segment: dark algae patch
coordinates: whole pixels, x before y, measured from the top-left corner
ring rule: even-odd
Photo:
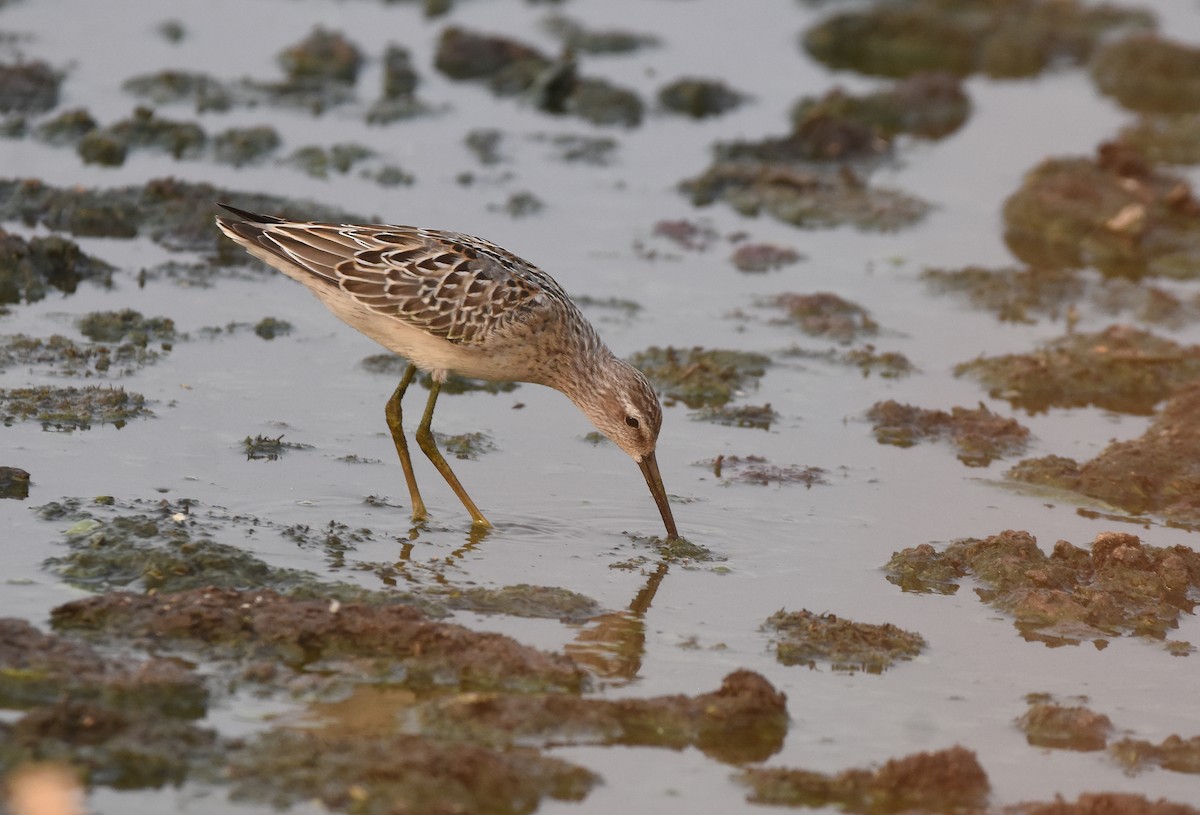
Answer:
[[[162,317],[146,318],[139,312],[129,309],[118,311],[104,311],[90,312],[79,319],[77,324],[81,333],[93,342],[106,343],[117,343],[126,341],[143,348],[152,341],[168,343],[176,337],[174,323],[171,319]]]
[[[94,424],[111,424],[120,429],[132,419],[152,415],[143,396],[134,392],[108,386],[64,387],[38,386],[22,388],[0,389],[0,419],[7,427],[18,421],[40,422],[44,430],[66,431],[87,430]]]
[[[728,405],[704,407],[690,415],[693,418],[722,425],[767,430],[779,419],[779,414],[769,404],[733,406]]]
[[[1200,276],[1200,206],[1185,178],[1154,167],[1126,145],[1110,142],[1100,146],[1096,158],[1050,158],[1028,172],[1020,189],[1008,198],[1004,206],[1005,242],[1021,261],[1038,268],[1074,268],[1093,267],[1105,275],[1138,278],[1150,275],[1184,279]]]
[[[84,162],[112,166],[122,165],[131,149],[149,149],[168,153],[177,159],[198,156],[207,145],[208,138],[198,124],[162,118],[149,108],[137,107],[130,117],[107,127],[88,130],[76,143],[76,150]]]
[[[1112,442],[1092,460],[1080,463],[1068,458],[1054,455],[1022,461],[1007,474],[1018,481],[1073,491],[1138,514],[1153,513],[1189,527],[1200,526],[1200,481],[1195,464],[1200,453],[1200,384],[1194,384],[1184,389],[1166,403],[1160,414],[1142,436],[1136,439]]]
[[[751,789],[747,799],[752,803],[817,808],[834,806],[845,812],[866,815],[897,815],[904,813],[975,814],[983,811],[990,791],[989,781],[973,752],[959,746],[944,750],[915,754],[892,760],[875,769],[850,769],[834,775],[800,769],[778,768],[752,768],[744,771],[736,778]]]
[[[982,0],[900,0],[860,10],[835,14],[805,32],[801,43],[811,56],[830,67],[881,76],[904,77],[923,71],[943,71],[963,76],[979,72],[994,78],[1033,77],[1054,65],[1086,63],[1103,38],[1125,29],[1153,29],[1154,19],[1150,13],[1105,4],[1095,5],[1076,1],[1022,0],[999,3]]]
[[[1200,586],[1200,554],[1184,546],[1161,548],[1144,544],[1134,535],[1111,532],[1099,534],[1088,551],[1059,540],[1048,557],[1029,533],[1009,530],[985,539],[966,539],[953,542],[940,553],[927,543],[895,553],[887,565],[888,579],[906,591],[952,593],[948,586],[971,574],[982,586],[976,591],[982,601],[1011,615],[1023,638],[1055,646],[1093,641],[1101,646],[1112,636],[1139,636],[1161,641],[1178,626],[1180,615],[1194,613],[1196,588]],[[1174,653],[1187,653],[1187,644],[1168,643]]]
[[[934,292],[963,295],[973,307],[990,311],[1001,321],[1017,323],[1035,323],[1037,315],[1057,319],[1066,314],[1068,308],[1083,298],[1086,287],[1079,275],[1072,270],[1013,267],[994,269],[974,266],[958,269],[926,269],[920,276]]]
[[[925,640],[920,635],[889,624],[876,625],[852,621],[829,614],[818,614],[805,610],[790,612],[781,610],[767,619],[764,629],[773,633],[777,660],[784,665],[799,665],[815,668],[818,662],[828,664],[833,670],[853,672],[859,670],[876,674],[894,666],[896,662],[913,659],[925,648]]]
[[[1052,407],[1078,407],[1092,405],[1117,412],[1147,415],[1160,402],[1200,377],[1200,346],[1184,346],[1141,329],[1118,324],[1096,333],[1072,333],[1046,343],[1038,350],[1031,353],[984,357],[955,366],[955,375],[969,374],[979,379],[993,398],[1003,399],[1032,413],[1045,411]]]
[[[1081,751],[1099,751],[1104,749],[1109,735],[1113,729],[1112,721],[1105,715],[1098,713],[1082,705],[1064,706],[1041,694],[1031,694],[1028,698],[1030,707],[1017,721],[1017,726],[1025,735],[1028,743],[1032,746]]]
[[[751,352],[695,347],[687,349],[653,347],[630,356],[629,362],[643,372],[655,385],[667,403],[682,402],[690,408],[713,407],[723,406],[764,374],[770,360],[766,355]]]
[[[866,418],[874,423],[873,432],[880,443],[908,448],[921,440],[948,437],[958,449],[958,459],[969,466],[987,466],[995,459],[1022,452],[1028,444],[1029,430],[1010,417],[999,416],[982,405],[974,409],[955,406],[948,411],[921,408],[890,400],[876,403],[867,411]]]

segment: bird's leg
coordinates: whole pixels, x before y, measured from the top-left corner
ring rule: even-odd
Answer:
[[[401,401],[406,390],[417,370],[415,365],[410,364],[403,375],[397,388],[387,403],[385,410],[386,419],[398,454],[410,494],[413,522],[423,522],[427,516],[425,505],[419,493],[402,425]]]
[[[435,376],[433,381],[430,394],[423,417],[415,435],[417,441],[422,450],[442,475],[472,517],[476,526],[487,527],[492,526],[479,510],[466,492],[439,450],[430,426],[436,401],[440,392],[441,384]]]

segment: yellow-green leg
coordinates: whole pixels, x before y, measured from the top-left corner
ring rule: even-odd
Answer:
[[[406,390],[417,370],[415,365],[410,364],[403,375],[397,388],[388,402],[385,409],[386,418],[401,464],[410,494],[413,522],[423,522],[428,515],[418,489],[402,425],[401,401]]]
[[[439,450],[431,429],[431,421],[436,401],[442,384],[435,379],[432,384],[431,391],[423,417],[415,435],[416,440],[423,451],[438,470],[463,504],[473,519],[475,526],[492,527],[479,510],[466,492]]]

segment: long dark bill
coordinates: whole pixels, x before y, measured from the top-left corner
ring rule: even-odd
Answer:
[[[668,500],[656,460],[655,453],[652,451],[643,457],[639,464],[641,470],[657,505],[666,528],[668,540],[679,538],[676,526]]]

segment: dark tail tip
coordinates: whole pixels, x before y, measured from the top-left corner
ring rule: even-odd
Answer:
[[[233,214],[246,221],[259,224],[281,224],[286,222],[284,219],[273,216],[258,214],[236,208],[225,203],[217,202],[217,206]]]

